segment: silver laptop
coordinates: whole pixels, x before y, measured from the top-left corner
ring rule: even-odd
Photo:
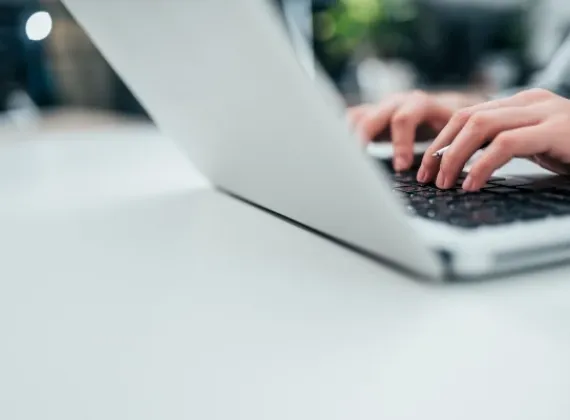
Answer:
[[[457,191],[457,205],[444,206],[437,199],[438,190],[414,186],[406,184],[414,178],[408,174],[393,175],[382,163],[368,155],[348,126],[342,104],[326,79],[309,75],[300,64],[272,4],[267,0],[238,0],[149,1],[115,0],[106,3],[89,0],[63,0],[107,59],[130,87],[160,128],[179,145],[199,168],[220,190],[284,217],[350,248],[403,268],[422,277],[435,280],[476,277],[561,261],[570,258],[570,217],[564,216],[564,200],[559,197],[557,211],[539,205],[527,211],[510,206],[532,204],[520,195],[518,202],[493,200],[502,210],[501,217],[481,204],[462,204],[461,192]],[[497,194],[520,187],[501,180],[494,180]],[[438,212],[457,208],[468,209],[461,214],[447,215]],[[552,204],[562,189],[550,190]],[[541,217],[537,208],[545,210]]]

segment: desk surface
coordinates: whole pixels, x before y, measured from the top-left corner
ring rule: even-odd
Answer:
[[[562,267],[509,279],[450,286],[435,286],[418,283],[251,207],[200,186],[204,183],[170,145],[147,128],[131,129],[124,132],[103,130],[72,139],[66,134],[46,133],[36,140],[0,145],[0,192],[8,208],[0,219],[1,284],[0,295],[0,418],[71,420],[82,418],[117,420],[139,419],[308,419],[567,420],[570,416],[570,269]]]

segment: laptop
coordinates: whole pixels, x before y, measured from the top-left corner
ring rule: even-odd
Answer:
[[[394,174],[384,160],[372,157],[362,146],[362,142],[347,124],[344,106],[329,81],[320,74],[312,75],[299,63],[273,3],[266,0],[204,0],[171,2],[118,0],[103,3],[90,0],[63,0],[68,8],[164,133],[176,141],[178,145],[219,190],[293,222],[359,252],[435,281],[473,278],[560,262],[570,258],[570,181],[562,176],[538,181],[525,178],[495,178],[478,194],[466,194],[458,188],[443,192],[432,186],[417,185],[413,172]]]

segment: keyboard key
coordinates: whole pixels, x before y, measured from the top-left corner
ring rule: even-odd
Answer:
[[[510,193],[508,195],[508,200],[513,201],[520,202],[526,202],[530,199],[529,198],[533,196],[534,195],[527,192],[518,190],[516,191],[518,192]]]
[[[478,199],[469,200],[465,200],[457,201],[454,203],[456,208],[458,208],[466,210],[470,210],[479,209],[485,207],[486,205],[485,201],[482,200],[477,198]]]
[[[483,190],[486,191],[498,194],[502,194],[513,193],[517,192],[517,189],[503,186],[492,186]]]
[[[395,188],[397,188],[406,186],[410,185],[408,183],[398,182],[396,181],[392,183],[392,187]]]
[[[554,189],[562,193],[566,193],[570,194],[570,185],[568,184],[559,184],[554,186]]]
[[[428,199],[428,203],[431,205],[439,205],[446,206],[450,204],[454,199],[453,197],[445,196],[436,196]]]
[[[566,194],[563,192],[556,190],[552,191],[540,192],[535,195],[532,196],[535,196],[538,200],[551,201],[562,202],[562,203],[566,202],[570,204],[570,196]]]
[[[412,193],[421,191],[426,189],[420,186],[400,186],[402,187],[397,187],[393,189],[396,191],[397,191],[405,193]]]
[[[527,185],[532,183],[533,182],[527,179],[514,177],[508,177],[510,178],[503,179],[499,179],[497,180],[492,178],[488,181],[490,184],[507,187],[515,187]]]
[[[522,186],[516,187],[525,190],[536,191],[540,191],[549,190],[554,188],[562,190],[570,190],[570,186],[567,185],[564,180],[560,177],[554,176],[556,177],[549,177],[538,179],[531,179],[531,183]]]
[[[396,181],[401,182],[416,182],[416,174],[414,173],[406,172],[403,172],[399,173],[395,173],[392,178]]]
[[[421,198],[426,200],[435,196],[435,191],[433,190],[426,189],[422,190],[413,192],[413,194],[412,195],[417,198],[417,197],[421,197]]]
[[[549,213],[546,212],[542,210],[530,208],[526,208],[524,209],[520,209],[516,214],[515,212],[514,217],[520,220],[533,220],[542,219],[548,217]]]
[[[487,225],[491,226],[529,220],[538,220],[552,216],[570,215],[570,178],[553,177],[546,179],[534,180],[519,178],[502,179],[497,177],[491,179],[480,192],[466,192],[460,188],[463,177],[454,188],[447,190],[440,190],[432,184],[421,184],[416,181],[414,172],[393,174],[395,192],[408,202],[407,213],[431,220],[444,222],[453,226],[469,229]]]

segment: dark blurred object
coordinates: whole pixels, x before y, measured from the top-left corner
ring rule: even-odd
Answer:
[[[339,0],[313,0],[312,11],[314,18],[313,24],[315,28],[316,35],[312,41],[312,45],[315,52],[315,55],[333,81],[338,85],[348,70],[347,66],[350,60],[350,54],[337,54],[331,53],[330,48],[327,44],[327,42],[323,42],[322,37],[318,35],[328,30],[323,27],[329,24],[322,17],[327,16],[326,12],[331,10],[338,5]]]
[[[465,86],[476,82],[478,77],[476,71],[484,59],[490,55],[501,55],[511,63],[516,73],[515,85],[527,83],[532,70],[526,56],[526,49],[528,42],[525,26],[528,11],[522,6],[479,5],[474,2],[464,4],[433,0],[421,0],[416,2],[417,12],[412,27],[410,50],[401,52],[418,70],[421,84],[428,86]]]
[[[34,2],[11,2],[0,4],[0,111],[5,111],[11,95],[21,92],[26,92],[35,104],[39,106],[46,106],[53,105],[55,101],[53,89],[46,64],[42,42],[30,40],[26,34],[26,23],[30,16],[40,8],[34,7]]]

